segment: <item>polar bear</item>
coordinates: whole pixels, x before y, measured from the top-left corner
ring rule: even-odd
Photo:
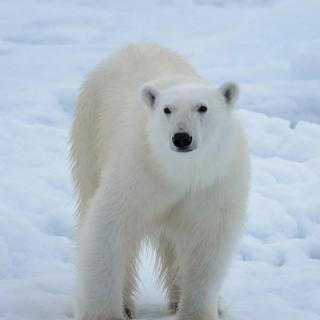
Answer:
[[[201,78],[181,56],[160,46],[152,44],[131,44],[112,55],[97,66],[88,76],[83,86],[77,104],[71,134],[72,173],[78,197],[78,247],[76,320],[118,320],[135,317],[136,260],[141,242],[147,238],[155,247],[160,267],[160,275],[167,293],[170,311],[177,312],[177,318],[183,320],[217,320],[219,316],[218,304],[219,294],[235,245],[243,227],[249,186],[249,162],[245,136],[233,109],[238,96],[238,87],[235,83],[227,82],[217,89]]]

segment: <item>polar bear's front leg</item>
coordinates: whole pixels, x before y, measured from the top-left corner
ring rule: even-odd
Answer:
[[[233,250],[238,239],[242,228],[242,224],[240,216],[237,212],[233,213],[231,209],[225,207],[224,210],[214,209],[210,201],[205,202],[200,196],[190,197],[176,213],[177,217],[174,227],[175,236],[180,264],[181,278],[181,293],[178,316],[178,320],[219,320],[219,292],[228,269]],[[196,202],[199,197],[201,202]]]
[[[106,195],[102,196],[97,195],[93,200],[91,207],[81,226],[79,237],[78,276],[78,287],[76,307],[76,320],[116,320],[124,318],[123,305],[123,284],[128,261],[131,254],[130,249],[133,246],[134,240],[130,235],[133,233],[129,231],[135,226],[130,225],[130,230],[123,216],[116,211],[116,206],[110,204],[110,201]]]
[[[228,267],[231,251],[223,242],[229,239],[223,239],[223,235],[216,235],[214,242],[212,234],[205,235],[206,231],[202,230],[201,234],[197,232],[190,232],[185,242],[190,248],[185,248],[182,254],[182,291],[178,317],[179,320],[219,320],[219,292]],[[215,230],[210,231],[215,233]]]

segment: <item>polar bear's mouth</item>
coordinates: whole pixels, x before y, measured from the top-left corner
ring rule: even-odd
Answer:
[[[192,151],[196,149],[194,148],[172,148],[173,151],[181,153],[191,152]]]
[[[177,147],[172,144],[171,146],[171,150],[175,152],[182,153],[187,153],[195,150],[196,148],[197,150],[197,146],[194,144],[191,145],[187,147]]]

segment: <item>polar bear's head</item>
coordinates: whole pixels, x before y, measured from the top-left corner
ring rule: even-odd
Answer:
[[[144,103],[150,112],[150,122],[149,128],[152,138],[157,140],[157,144],[161,143],[163,148],[177,152],[183,153],[210,148],[215,143],[223,141],[226,130],[224,130],[230,126],[232,109],[237,99],[239,90],[237,85],[232,82],[227,82],[217,89],[205,84],[197,83],[193,83],[173,86],[166,89],[160,90],[148,84],[144,85],[141,90],[141,96]]]

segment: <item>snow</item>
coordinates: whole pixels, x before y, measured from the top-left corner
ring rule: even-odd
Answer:
[[[231,306],[225,318],[231,320],[258,319],[320,320],[320,314],[320,110],[320,18],[320,2],[316,0],[190,0],[124,1],[80,0],[61,1],[14,0],[1,2],[0,11],[0,242],[0,320],[72,319],[72,294],[74,286],[74,234],[73,198],[68,165],[68,135],[75,98],[85,74],[105,56],[127,42],[143,40],[158,42],[182,53],[192,62],[202,75],[217,85],[227,80],[239,81],[242,89],[238,113],[247,132],[252,160],[252,187],[246,227],[222,291],[223,296]],[[152,258],[147,250],[142,253],[141,277],[143,283],[139,298],[139,318],[159,318],[168,316],[160,289],[155,287],[152,275]]]

